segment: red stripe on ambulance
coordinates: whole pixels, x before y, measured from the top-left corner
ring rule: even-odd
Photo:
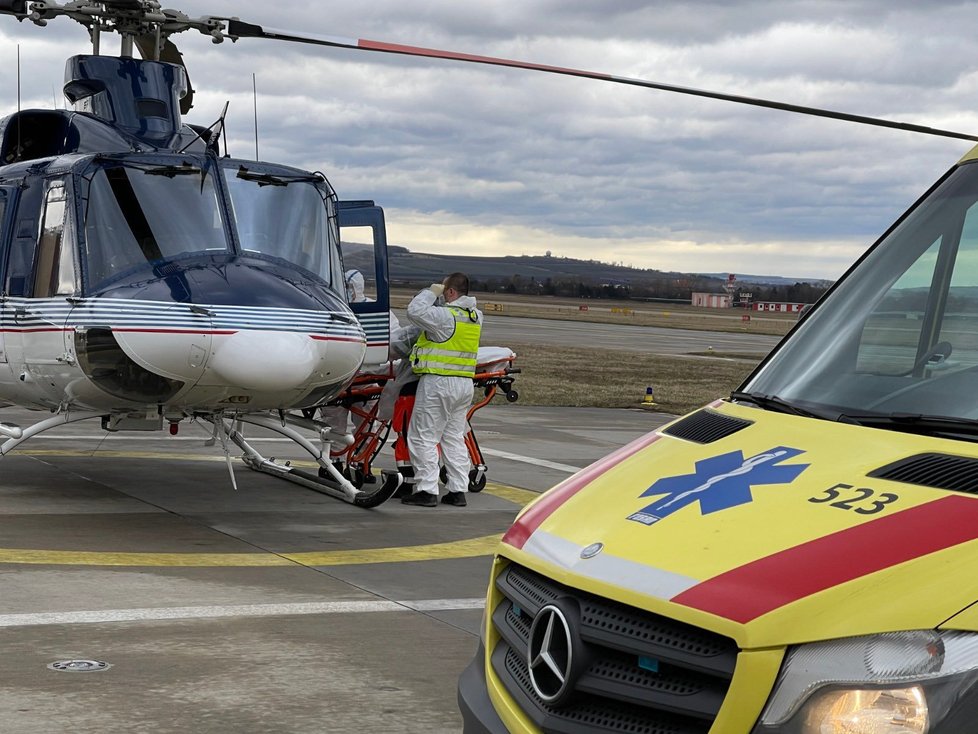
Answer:
[[[696,585],[672,598],[674,602],[738,622],[745,623],[783,606],[821,591],[978,538],[978,500],[962,496],[949,496],[816,539],[723,573]]]
[[[520,550],[535,530],[556,510],[579,491],[597,478],[623,461],[656,441],[660,438],[659,434],[653,432],[639,438],[573,475],[556,486],[544,495],[524,513],[517,520],[502,538],[503,542]]]

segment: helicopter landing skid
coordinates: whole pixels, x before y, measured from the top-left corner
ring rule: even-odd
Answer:
[[[319,449],[290,426],[274,419],[249,415],[235,416],[236,421],[258,426],[278,433],[294,441],[314,458],[321,468],[319,474],[307,471],[264,457],[245,440],[241,432],[219,420],[218,427],[223,429],[227,437],[244,452],[242,460],[248,468],[287,480],[321,493],[363,508],[377,507],[392,497],[404,479],[399,472],[382,471],[383,480],[378,488],[372,491],[365,491],[357,488],[336,469],[328,459],[329,453],[328,442],[324,449]]]
[[[9,453],[20,444],[37,435],[53,428],[80,421],[106,417],[102,412],[59,412],[54,416],[34,424],[25,429],[9,424],[4,424],[4,430],[0,431],[0,435],[8,436],[7,440],[0,444],[0,457],[4,456]]]

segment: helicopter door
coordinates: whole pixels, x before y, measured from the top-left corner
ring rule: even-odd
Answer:
[[[363,276],[365,301],[351,302],[350,306],[367,335],[367,349],[364,359],[364,365],[377,365],[388,361],[390,336],[390,308],[386,229],[383,210],[372,201],[339,201],[338,205],[340,236],[344,264],[347,273],[357,269]]]
[[[72,307],[69,298],[75,294],[77,268],[74,249],[75,239],[70,217],[65,182],[57,180],[47,183],[40,219],[32,268],[27,279],[29,297],[14,307],[14,329],[5,334],[8,360],[23,371],[22,382],[33,380],[55,404],[63,400],[63,386],[70,377],[65,374],[66,365],[74,363],[66,325]]]

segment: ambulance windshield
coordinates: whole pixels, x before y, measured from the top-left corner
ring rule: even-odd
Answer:
[[[885,425],[884,421],[902,421],[901,430],[924,416],[967,421],[978,421],[978,264],[978,164],[965,164],[954,171],[912,210],[825,299],[744,388],[745,392],[779,399],[823,415],[862,418],[875,425]]]

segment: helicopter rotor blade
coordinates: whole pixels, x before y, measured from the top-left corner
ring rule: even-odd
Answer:
[[[269,29],[232,18],[228,18],[227,35],[233,40],[240,38],[258,38],[410,56],[445,59],[479,64],[514,68],[570,76],[707,98],[863,124],[931,135],[978,142],[978,135],[964,133],[914,124],[750,97],[679,86],[649,80],[617,76],[605,73],[533,63],[524,61],[368,40],[328,36],[320,37],[303,36],[290,32]]]

